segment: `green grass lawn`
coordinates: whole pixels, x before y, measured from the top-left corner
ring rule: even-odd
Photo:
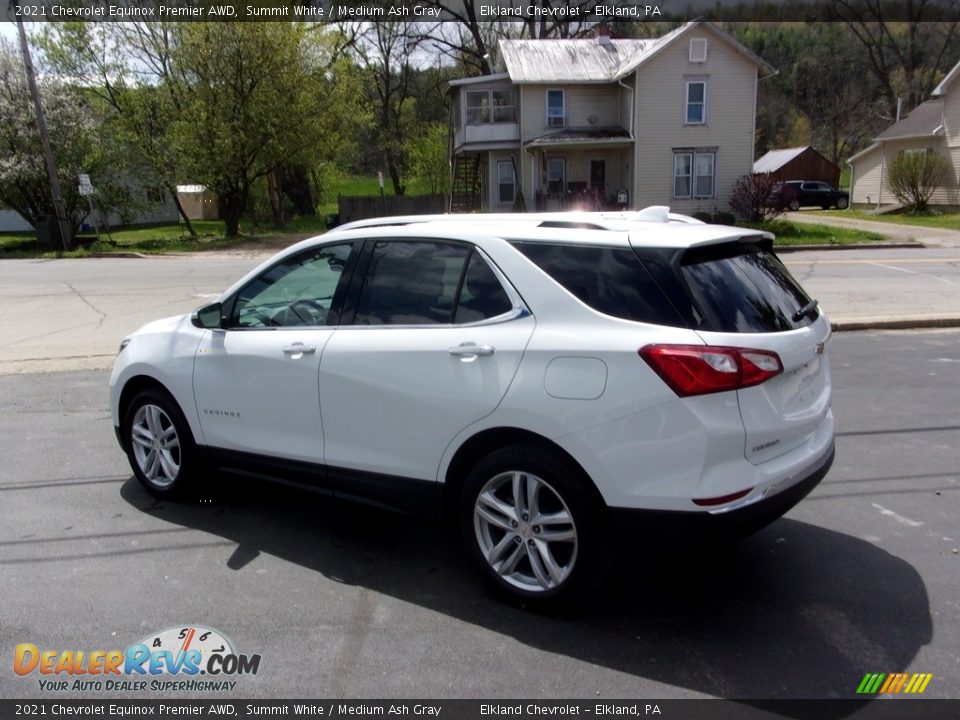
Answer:
[[[803,224],[780,220],[774,220],[764,223],[748,225],[752,227],[774,233],[776,237],[774,242],[776,246],[805,245],[849,245],[884,241],[885,237],[877,233],[853,229],[831,227],[823,225]]]
[[[894,224],[941,228],[955,230],[960,230],[960,213],[934,213],[922,215],[905,214],[901,213],[897,214],[891,213],[880,215],[876,215],[864,210],[850,209],[846,210],[813,211],[808,214],[815,215],[891,223]]]
[[[125,252],[160,253],[223,249],[252,242],[265,242],[278,248],[310,235],[321,234],[326,230],[325,218],[329,214],[338,212],[337,195],[380,195],[377,176],[348,175],[339,179],[327,195],[328,201],[318,207],[317,215],[294,218],[281,228],[275,228],[266,220],[258,226],[252,225],[248,219],[240,222],[240,238],[224,238],[224,223],[220,221],[192,221],[197,237],[189,237],[182,222],[161,225],[124,227],[101,233],[101,243],[97,245],[95,231],[77,235],[78,247],[69,253],[52,251],[39,254],[48,257],[81,257],[99,253]],[[36,257],[38,253],[35,234],[31,232],[17,233],[0,233],[0,258],[23,257]],[[386,177],[384,187],[385,194],[393,195],[392,183]]]
[[[227,239],[224,235],[224,223],[220,221],[192,221],[197,237],[189,237],[183,223],[148,226],[138,226],[113,229],[109,232],[102,231],[99,244],[94,231],[77,234],[75,249],[70,252],[42,252],[42,256],[82,257],[100,253],[135,252],[148,254],[223,249],[251,242],[267,242],[278,247],[294,242],[307,235],[325,233],[325,222],[322,216],[294,218],[282,228],[253,226],[248,220],[240,223],[240,237]],[[34,233],[0,233],[0,257],[36,257],[38,252]]]
[[[322,207],[317,216],[295,218],[279,229],[268,226],[253,226],[248,219],[240,224],[241,238],[224,238],[224,225],[222,221],[193,221],[198,237],[189,238],[183,224],[173,224],[120,228],[101,234],[101,243],[96,244],[96,233],[83,233],[78,236],[78,247],[69,253],[45,252],[43,256],[82,257],[100,253],[133,252],[149,254],[224,249],[252,242],[262,242],[278,249],[303,237],[325,232],[325,215],[336,211],[336,201]],[[880,234],[860,230],[794,223],[776,219],[772,222],[750,226],[775,233],[777,245],[839,245],[876,242],[884,239]],[[927,221],[923,224],[960,229],[960,215],[927,216],[918,218],[911,216],[869,216],[861,210],[824,211],[818,214],[852,218],[883,219],[893,222]],[[34,233],[0,233],[0,257],[36,257],[38,253]],[[378,194],[379,190],[376,177],[346,176],[338,185],[337,192],[346,195]],[[391,195],[390,183],[386,182],[385,189]]]

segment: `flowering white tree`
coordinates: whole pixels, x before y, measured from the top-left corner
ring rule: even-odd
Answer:
[[[55,214],[38,130],[23,67],[16,49],[8,42],[0,40],[0,202],[16,211],[33,225],[43,216]],[[66,208],[72,224],[76,227],[87,212],[87,203],[77,192],[77,173],[88,172],[97,156],[96,123],[80,92],[64,84],[45,78],[39,86],[54,153],[57,159]]]

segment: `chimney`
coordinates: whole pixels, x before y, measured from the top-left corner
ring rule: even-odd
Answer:
[[[597,42],[602,45],[609,45],[611,41],[610,27],[604,22],[602,22],[597,25],[596,36]]]

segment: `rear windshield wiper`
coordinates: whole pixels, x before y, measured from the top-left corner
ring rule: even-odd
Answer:
[[[812,317],[812,313],[818,309],[818,300],[812,300],[797,311],[792,317],[793,322],[797,322],[808,316]]]

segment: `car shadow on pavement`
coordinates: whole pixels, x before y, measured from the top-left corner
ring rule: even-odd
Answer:
[[[211,503],[157,501],[131,477],[120,490],[127,503],[158,519],[218,536],[238,544],[227,565],[238,572],[262,552],[323,574],[336,582],[366,588],[511,637],[531,647],[716,697],[766,699],[787,698],[856,699],[855,690],[866,672],[904,671],[933,634],[928,597],[922,578],[911,565],[863,539],[784,518],[754,536],[730,546],[678,555],[654,546],[629,549],[609,581],[584,606],[561,613],[539,613],[504,602],[473,572],[451,528],[280,486],[230,479],[211,491]],[[837,717],[855,711],[856,704],[838,706]]]

